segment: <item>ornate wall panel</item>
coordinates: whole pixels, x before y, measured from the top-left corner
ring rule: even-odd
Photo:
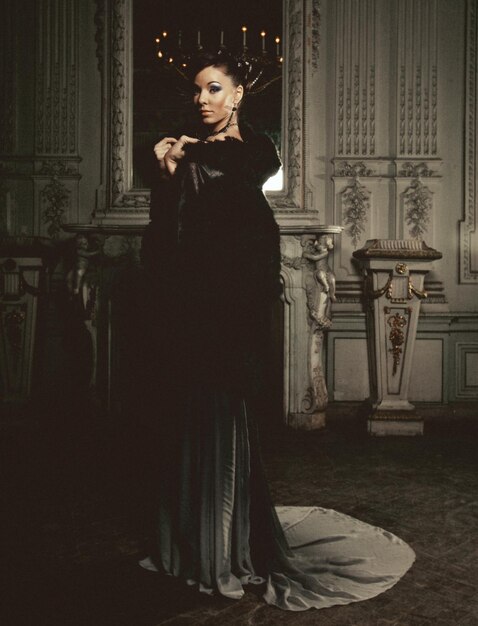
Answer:
[[[2,87],[0,94],[0,153],[10,153],[14,151],[16,140],[16,109],[15,105],[16,91],[17,35],[18,21],[17,8],[14,0],[1,3],[5,6],[0,21],[0,37],[3,43],[3,53],[0,57],[0,83]]]
[[[423,155],[436,156],[438,152],[437,138],[438,134],[437,21],[437,0],[402,0],[397,3],[398,15],[398,47],[397,100],[396,104],[397,118],[397,152],[399,156],[412,155]]]
[[[39,0],[36,4],[36,25],[37,29],[36,58],[36,117],[35,134],[37,154],[72,155],[77,154],[78,131],[77,126],[78,104],[78,33],[79,29],[78,12],[78,0],[55,1]]]
[[[55,238],[60,235],[62,223],[78,221],[79,163],[78,148],[79,96],[78,90],[79,68],[79,9],[78,0],[40,0],[36,4],[36,39],[35,132],[34,189],[34,214],[33,227],[36,234],[48,235]]]
[[[375,124],[375,104],[376,32],[375,26],[376,0],[338,0],[336,4],[336,97],[336,156],[347,155],[375,155],[376,149]]]
[[[2,87],[0,93],[0,153],[2,157],[0,164],[0,232],[8,232],[12,230],[15,222],[14,207],[14,192],[11,177],[15,169],[6,156],[15,151],[16,145],[17,117],[16,113],[17,69],[17,40],[18,12],[16,3],[12,0],[7,0],[2,3],[3,12],[0,21],[0,39],[2,43],[2,53],[0,57],[0,83]]]
[[[461,399],[478,398],[478,343],[470,341],[461,341],[456,343],[456,369],[455,373],[456,379],[456,394],[457,398]]]
[[[478,222],[477,209],[478,172],[477,161],[478,130],[477,115],[477,76],[478,72],[477,55],[478,20],[478,9],[476,0],[468,0],[467,5],[466,73],[465,144],[464,191],[464,218],[460,224],[460,283],[476,283],[478,279],[478,239],[477,226]]]
[[[336,273],[339,285],[338,301],[342,306],[360,302],[361,281],[351,260],[353,251],[372,238],[419,238],[434,246],[435,216],[441,207],[441,161],[438,155],[438,117],[437,0],[391,0],[385,5],[374,0],[338,0],[334,3],[335,115],[333,172],[334,202],[333,223],[344,225],[344,231],[336,256]],[[442,295],[435,298],[436,302],[445,302]]]

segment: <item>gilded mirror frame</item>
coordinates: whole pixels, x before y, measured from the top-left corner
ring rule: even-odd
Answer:
[[[133,52],[133,0],[96,0],[97,9],[95,15],[98,64],[102,80],[102,146],[102,174],[93,221],[99,225],[140,226],[147,223],[149,218],[149,194],[147,190],[134,189],[132,184]],[[312,221],[311,209],[307,207],[306,179],[308,166],[306,155],[306,140],[309,117],[314,112],[307,104],[308,81],[312,73],[317,70],[320,38],[320,0],[283,0],[284,81],[282,111],[282,158],[284,169],[284,189],[276,192],[266,192],[280,224],[291,225]]]

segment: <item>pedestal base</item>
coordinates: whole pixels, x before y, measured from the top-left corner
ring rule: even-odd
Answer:
[[[325,412],[316,412],[318,413],[306,414],[299,413],[293,414],[289,414],[288,421],[288,426],[295,429],[300,430],[316,430],[321,429],[325,427],[326,421]]]
[[[422,418],[414,412],[386,411],[388,412],[375,411],[369,418],[367,424],[369,434],[380,436],[396,435],[409,436],[423,435],[424,427],[424,422]]]

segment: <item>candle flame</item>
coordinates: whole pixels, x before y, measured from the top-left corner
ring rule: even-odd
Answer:
[[[280,37],[277,36],[275,39],[276,44],[277,43],[280,43]]]
[[[167,37],[168,34],[167,31],[165,31],[162,33],[163,37]]]
[[[159,43],[160,42],[160,38],[158,37],[156,37],[155,40],[156,43]]]
[[[246,32],[247,31],[247,27],[246,26],[242,26],[242,32]]]
[[[260,33],[261,37],[265,37],[266,36],[266,32],[264,31],[263,31]]]
[[[158,58],[162,58],[163,57],[163,53],[160,51],[159,50],[157,54]]]

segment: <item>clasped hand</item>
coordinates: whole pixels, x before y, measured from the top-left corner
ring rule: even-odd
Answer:
[[[190,137],[186,135],[182,135],[179,139],[168,137],[164,138],[154,146],[154,152],[159,163],[160,170],[165,174],[174,175],[178,163],[184,156],[184,145],[191,143],[196,143],[200,140],[196,138]]]

